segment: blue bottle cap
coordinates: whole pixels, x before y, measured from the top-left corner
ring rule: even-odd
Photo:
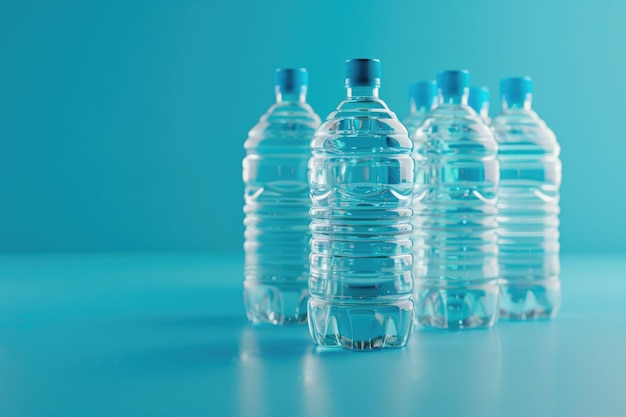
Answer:
[[[418,109],[424,107],[430,110],[437,98],[437,90],[435,81],[430,80],[426,81],[419,81],[409,84],[409,97],[411,104],[414,104]]]
[[[436,78],[439,94],[446,96],[460,96],[466,94],[470,84],[470,73],[466,70],[445,70],[439,72]]]
[[[484,86],[479,87],[470,87],[469,94],[468,103],[475,111],[479,113],[485,104],[489,104],[490,95],[489,94],[489,89]]]
[[[381,82],[381,63],[379,59],[351,59],[346,61],[345,83],[346,87],[371,86],[380,86]]]
[[[510,77],[501,79],[499,87],[501,100],[509,104],[522,104],[533,91],[533,83],[530,77],[525,76],[523,77]]]
[[[275,86],[277,90],[283,94],[301,94],[308,84],[308,71],[304,68],[278,68],[275,72]]]

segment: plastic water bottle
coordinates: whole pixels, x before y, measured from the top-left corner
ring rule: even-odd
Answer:
[[[499,146],[499,157],[501,168],[501,181],[498,204],[499,212],[499,254],[500,274],[503,279],[500,309],[501,316],[517,320],[555,317],[559,308],[561,299],[559,273],[559,190],[562,176],[559,145],[554,134],[531,108],[533,84],[529,77],[515,77],[500,80],[500,94],[502,102],[502,112],[493,119],[493,127]]]
[[[499,180],[499,165],[496,157],[497,145],[491,130],[468,105],[469,75],[467,71],[441,71],[437,76],[439,104],[429,115],[415,134],[416,184],[414,197],[415,251],[416,319],[419,324],[430,327],[459,329],[492,326],[498,318],[498,284],[496,199]]]
[[[482,87],[471,87],[469,94],[468,103],[473,110],[478,113],[481,118],[487,125],[491,125],[491,120],[489,116],[489,104],[490,96],[488,87],[480,86]]]
[[[409,94],[410,114],[405,118],[404,123],[407,128],[410,137],[412,137],[415,131],[423,122],[428,112],[432,110],[437,104],[437,93],[435,81],[418,81],[409,85]]]
[[[318,345],[360,350],[399,347],[407,343],[413,327],[412,274],[411,203],[414,180],[414,163],[412,157],[412,143],[403,124],[378,96],[381,73],[381,61],[374,59],[355,59],[346,61],[346,78],[347,96],[320,126],[313,141],[310,165],[310,181],[312,204],[311,275],[310,279],[309,326],[313,339]]]
[[[276,102],[252,129],[245,144],[246,155],[243,161],[243,179],[245,186],[245,245],[245,265],[244,302],[248,319],[254,322],[265,322],[275,324],[306,323],[306,305],[308,298],[310,201],[307,174],[310,155],[310,144],[320,120],[306,101],[308,74],[305,69],[277,69],[275,76]]]

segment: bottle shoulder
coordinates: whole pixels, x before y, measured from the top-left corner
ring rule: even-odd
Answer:
[[[276,124],[283,124],[287,123],[296,124],[308,125],[314,128],[318,127],[321,121],[320,117],[316,114],[308,103],[300,102],[278,102],[271,106],[261,117],[255,128],[261,126]]]
[[[493,118],[492,125],[496,139],[500,145],[504,149],[513,147],[522,148],[530,150],[535,149],[558,154],[560,149],[555,133],[547,125],[533,110],[527,109],[517,109],[502,112]]]
[[[244,144],[244,148],[249,149],[253,149],[261,146],[265,147],[284,146],[302,146],[308,148],[317,128],[321,121],[319,117],[313,110],[309,104],[301,102],[278,102],[271,106],[266,113],[262,115],[260,119],[254,127],[249,131],[247,140]]]
[[[497,151],[497,144],[492,130],[473,109],[464,105],[442,105],[430,112],[414,134],[413,138],[417,150],[462,155],[471,151],[476,153],[493,154]]]
[[[317,130],[312,146],[314,150],[327,151],[339,153],[348,152],[405,153],[412,149],[412,142],[408,135],[408,131],[392,110],[380,99],[374,99],[362,100],[349,98],[339,103],[337,109],[329,114],[327,118]]]

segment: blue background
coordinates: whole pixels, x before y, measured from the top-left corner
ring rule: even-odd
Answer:
[[[273,70],[279,66],[304,66],[310,70],[310,103],[323,118],[343,96],[343,61],[353,57],[378,57],[383,61],[383,99],[403,118],[408,111],[406,87],[411,80],[431,78],[442,68],[465,68],[471,71],[474,84],[488,85],[494,93],[500,76],[528,74],[535,79],[535,108],[556,132],[563,148],[564,180],[562,191],[562,251],[622,251],[626,249],[626,203],[622,182],[626,142],[621,127],[626,68],[626,3],[618,1],[533,1],[515,2],[485,1],[241,1],[130,1],[85,2],[60,0],[3,2],[0,11],[0,252],[29,252],[191,250],[240,251],[242,243],[242,206],[241,161],[246,133],[273,101]],[[498,108],[496,98],[492,96],[492,113]]]

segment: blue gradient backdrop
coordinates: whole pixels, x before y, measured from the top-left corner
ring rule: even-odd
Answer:
[[[465,68],[471,71],[474,84],[488,85],[494,93],[500,76],[528,74],[535,79],[535,108],[557,133],[563,148],[564,180],[562,191],[562,251],[621,251],[626,249],[626,204],[623,169],[626,156],[623,102],[626,95],[626,1],[593,1],[581,2],[533,0],[521,2],[483,1],[229,1],[32,1],[4,2],[0,10],[0,252],[27,252],[183,250],[241,251],[242,241],[242,196],[241,171],[242,145],[248,130],[273,101],[273,68],[280,66],[304,66],[310,70],[310,102],[323,118],[343,96],[343,61],[352,57],[379,57],[383,63],[383,97],[401,118],[407,114],[407,84],[416,79],[432,78],[438,69]]]

